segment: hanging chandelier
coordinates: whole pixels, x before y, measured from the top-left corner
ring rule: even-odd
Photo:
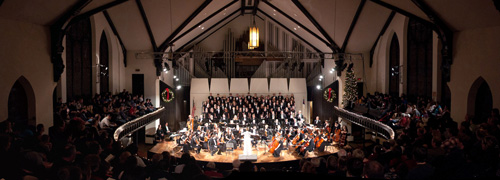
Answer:
[[[259,47],[259,30],[256,26],[255,21],[255,16],[253,16],[253,21],[252,25],[249,29],[249,36],[248,49],[254,49]]]

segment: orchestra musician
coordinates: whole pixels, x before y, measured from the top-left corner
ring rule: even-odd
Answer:
[[[321,119],[320,121],[319,116],[316,116],[316,118],[313,122],[313,125],[317,127],[321,126]]]
[[[168,122],[166,122],[164,127],[163,130],[163,134],[168,138],[171,134],[171,132],[168,126]]]
[[[279,157],[279,152],[285,147],[289,147],[290,145],[303,155],[307,152],[313,150],[324,151],[324,146],[329,142],[335,140],[334,136],[339,138],[339,145],[342,138],[344,140],[346,136],[339,137],[345,134],[340,133],[341,126],[336,122],[337,128],[326,125],[328,121],[323,122],[317,117],[311,122],[316,128],[312,131],[304,122],[304,116],[301,111],[295,112],[294,99],[293,95],[284,97],[281,95],[253,96],[243,94],[234,96],[230,95],[227,97],[218,95],[214,98],[211,94],[207,101],[202,102],[202,111],[197,120],[189,116],[188,121],[197,121],[193,124],[188,123],[189,131],[183,134],[178,142],[181,147],[182,145],[184,150],[194,149],[197,154],[201,149],[207,148],[213,156],[216,152],[225,151],[225,143],[232,142],[237,147],[241,147],[241,136],[243,129],[247,129],[253,135],[252,148],[256,147],[259,141],[268,145],[269,149],[273,148],[273,156]],[[170,133],[167,123],[161,128],[164,136]],[[335,136],[336,129],[339,129],[338,136]]]
[[[162,128],[161,124],[159,124],[157,129],[156,132],[156,141],[163,141],[164,137],[164,130]]]

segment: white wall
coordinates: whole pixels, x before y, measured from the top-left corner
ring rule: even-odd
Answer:
[[[15,82],[19,77],[24,76],[30,83],[33,89],[35,95],[36,119],[36,124],[41,123],[48,127],[52,126],[53,119],[52,96],[56,84],[53,80],[53,70],[50,55],[50,31],[48,27],[17,21],[0,18],[0,37],[1,41],[0,50],[0,66],[3,70],[0,70],[0,122],[8,118],[8,99],[10,91]]]
[[[127,51],[127,67],[125,70],[125,76],[126,84],[125,88],[132,94],[132,74],[144,74],[144,99],[148,98],[151,99],[154,106],[159,106],[159,99],[160,101],[159,94],[159,78],[156,74],[156,69],[153,59],[136,59],[134,55],[140,51]]]
[[[493,108],[500,108],[500,72],[498,69],[500,66],[500,32],[500,26],[485,28],[467,30],[455,33],[453,41],[453,63],[451,67],[451,80],[448,84],[451,91],[451,114],[453,119],[459,123],[463,121],[467,111],[467,100],[469,91],[475,80],[479,77],[483,77],[488,84],[492,93],[493,103]]]

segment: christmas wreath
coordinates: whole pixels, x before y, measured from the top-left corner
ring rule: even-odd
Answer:
[[[164,102],[168,102],[167,103],[172,101],[174,97],[174,93],[171,89],[167,88],[161,93],[161,97]]]
[[[325,90],[324,93],[324,97],[326,101],[332,103],[336,97],[336,95],[333,89],[331,88],[329,88]]]

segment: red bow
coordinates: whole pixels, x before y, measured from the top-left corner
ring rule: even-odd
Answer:
[[[330,88],[328,89],[329,93],[328,99],[331,99],[331,93],[332,89]]]
[[[167,100],[169,100],[169,90],[170,89],[166,88],[167,94]]]

